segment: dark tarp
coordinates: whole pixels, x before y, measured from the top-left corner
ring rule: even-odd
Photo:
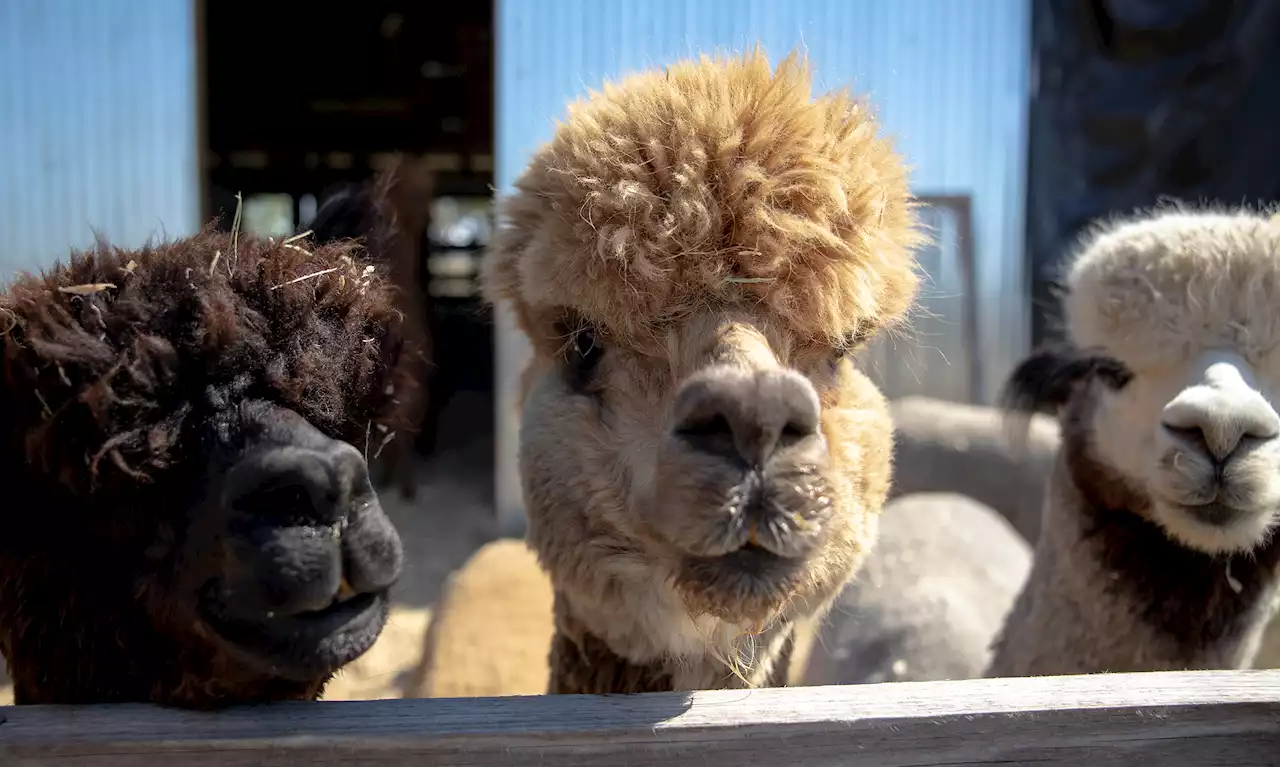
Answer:
[[[1280,197],[1280,0],[1032,0],[1032,96],[1030,104],[1027,221],[1027,248],[1032,284],[1033,344],[1058,335],[1057,306],[1052,287],[1061,258],[1072,248],[1082,227],[1096,217],[1153,205],[1168,197],[1190,202],[1269,203]]]

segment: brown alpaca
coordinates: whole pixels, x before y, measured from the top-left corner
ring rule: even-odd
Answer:
[[[893,429],[882,395],[849,358],[870,336],[902,319],[918,290],[913,249],[920,241],[903,166],[863,105],[839,91],[812,98],[808,65],[792,55],[774,71],[759,50],[741,57],[683,62],[627,78],[574,105],[550,143],[539,150],[500,211],[502,221],[486,261],[486,295],[510,302],[535,351],[524,378],[520,459],[530,541],[555,588],[556,634],[552,644],[550,690],[555,693],[629,692],[774,684],[783,680],[794,623],[823,614],[871,546],[889,481]]]
[[[394,400],[401,341],[390,287],[355,248],[338,243],[313,248],[304,238],[273,242],[206,230],[193,237],[131,251],[100,245],[39,276],[21,275],[0,296],[4,369],[0,384],[0,482],[16,494],[0,514],[0,645],[20,704],[140,701],[195,707],[318,696],[332,674],[373,645],[387,617],[388,590],[401,571],[401,543],[370,485],[363,455],[372,436],[398,426]]]
[[[402,373],[396,397],[405,433],[387,432],[375,435],[376,446],[370,457],[385,482],[397,486],[403,498],[416,498],[417,485],[413,462],[415,433],[422,425],[427,406],[428,383],[431,376],[432,337],[429,321],[431,306],[420,282],[422,246],[430,220],[430,206],[434,183],[431,172],[422,164],[400,156],[370,181],[340,188],[324,200],[308,228],[317,242],[358,239],[384,268],[395,291],[396,305],[402,315],[400,333],[406,346],[400,365]]]
[[[1248,667],[1280,593],[1280,420],[1274,405],[1280,393],[1280,330],[1275,307],[1280,304],[1280,221],[1247,212],[1224,213],[1171,210],[1108,226],[1095,233],[1069,271],[1065,305],[1070,346],[1036,353],[1016,369],[1008,386],[1010,407],[1027,412],[1047,404],[1061,409],[1062,447],[1045,492],[1042,525],[1033,568],[997,642],[989,676],[1008,676]]]

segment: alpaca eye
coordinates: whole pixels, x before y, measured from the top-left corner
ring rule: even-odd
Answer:
[[[1113,390],[1118,391],[1124,388],[1133,378],[1133,372],[1123,363],[1112,358],[1106,358],[1097,363],[1095,372],[1105,385]]]
[[[569,356],[570,379],[576,388],[583,388],[588,384],[593,373],[604,354],[604,346],[600,343],[595,331],[587,326],[575,332]]]
[[[856,330],[846,335],[841,345],[832,350],[831,363],[834,368],[840,361],[854,354],[868,339],[871,335],[871,326],[860,323]]]

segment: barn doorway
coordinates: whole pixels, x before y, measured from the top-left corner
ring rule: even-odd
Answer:
[[[450,474],[477,486],[487,500],[493,492],[493,323],[478,297],[476,275],[490,233],[493,143],[493,13],[491,3],[420,3],[377,0],[320,7],[308,2],[262,4],[245,0],[197,2],[200,101],[202,212],[205,220],[219,215],[219,226],[229,229],[239,203],[242,228],[277,237],[305,227],[324,196],[338,185],[367,180],[395,153],[410,155],[433,175],[432,222],[421,245],[420,284],[428,299],[424,320],[431,330],[435,371],[429,387],[430,406],[415,445],[425,464],[447,460]]]

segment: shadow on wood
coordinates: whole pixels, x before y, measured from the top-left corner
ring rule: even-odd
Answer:
[[[1158,673],[667,693],[627,696],[536,696],[503,698],[287,703],[207,714],[137,705],[73,707],[15,707],[0,709],[0,763],[8,767],[66,764],[113,767],[156,764],[158,759],[180,759],[183,767],[274,764],[451,765],[525,764],[622,766],[658,763],[749,766],[912,765],[1037,763],[1041,765],[1161,764],[1165,767],[1274,765],[1280,744],[1280,671]]]

